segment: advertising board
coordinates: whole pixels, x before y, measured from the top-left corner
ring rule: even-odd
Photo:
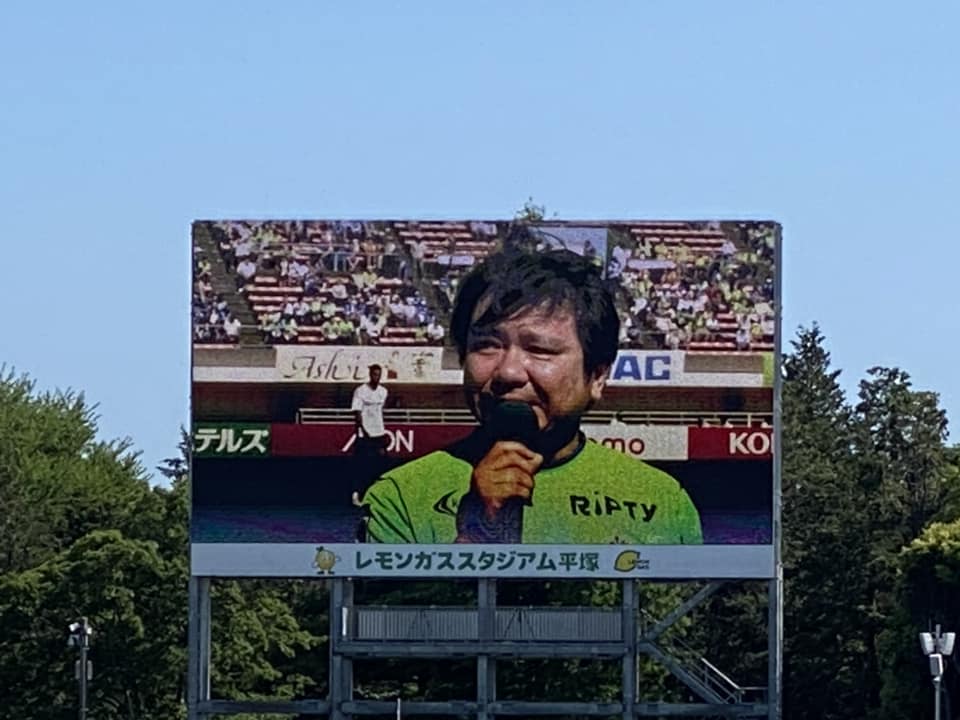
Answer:
[[[193,298],[191,571],[198,576],[556,577],[767,578],[774,576],[778,527],[775,468],[779,225],[767,222],[683,222],[319,221],[197,221],[193,227]]]

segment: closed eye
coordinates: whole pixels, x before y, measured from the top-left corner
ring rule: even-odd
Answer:
[[[536,356],[551,357],[561,353],[558,349],[550,347],[534,345],[527,348],[528,352]]]
[[[467,349],[468,352],[486,352],[495,351],[501,349],[502,343],[494,337],[489,336],[472,338],[469,342]]]

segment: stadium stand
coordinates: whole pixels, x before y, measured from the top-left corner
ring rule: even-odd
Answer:
[[[486,255],[513,242],[531,242],[531,247],[543,247],[542,239],[597,257],[614,289],[621,318],[621,347],[718,351],[772,350],[774,329],[773,269],[775,236],[773,226],[684,222],[584,223],[580,229],[554,222],[553,233],[517,235],[517,226],[508,222],[324,221],[229,221],[198,224],[194,255],[193,312],[194,340],[199,343],[277,344],[281,343],[413,345],[444,344],[447,321],[461,278]]]
[[[618,279],[621,292],[621,346],[632,347],[722,351],[772,350],[774,330],[773,266],[775,237],[773,229],[751,227],[723,228],[715,224],[697,228],[683,223],[646,223],[630,226],[628,239],[611,249],[607,276]]]
[[[234,280],[210,235],[209,229],[201,226],[196,230],[193,253],[192,320],[194,342],[206,344],[237,344],[245,332],[249,335],[249,329],[255,321],[253,314],[243,299],[237,294]]]

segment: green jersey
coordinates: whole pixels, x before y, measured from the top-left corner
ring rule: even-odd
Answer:
[[[530,544],[701,544],[702,534],[699,515],[690,498],[673,477],[625,454],[588,440],[579,452],[566,461],[536,472],[532,504],[523,509],[522,543]],[[371,542],[438,544],[455,543],[457,536],[457,508],[469,489],[473,465],[453,448],[434,452],[389,471],[370,488],[363,499],[370,512],[367,533]]]

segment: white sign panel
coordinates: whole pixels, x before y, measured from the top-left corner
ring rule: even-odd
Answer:
[[[602,578],[636,577],[684,579],[689,578],[766,578],[774,575],[774,558],[772,545],[657,546],[588,545],[584,546],[529,545],[448,545],[426,546],[359,544],[259,544],[201,543],[192,545],[192,574],[249,577],[501,577]]]
[[[689,454],[688,447],[688,430],[686,426],[660,426],[630,425],[620,422],[608,424],[584,424],[580,426],[588,438],[601,444],[637,458],[664,460],[686,460]]]
[[[456,367],[442,367],[443,348],[435,347],[277,345],[275,349],[275,367],[197,365],[194,370],[194,382],[328,383],[362,383],[368,378],[368,366],[375,363],[383,366],[384,382],[447,385],[462,385],[462,371]],[[615,387],[645,386],[696,387],[763,387],[765,382],[763,372],[686,372],[685,367],[686,353],[682,351],[660,351],[620,350],[610,371],[608,384]]]

